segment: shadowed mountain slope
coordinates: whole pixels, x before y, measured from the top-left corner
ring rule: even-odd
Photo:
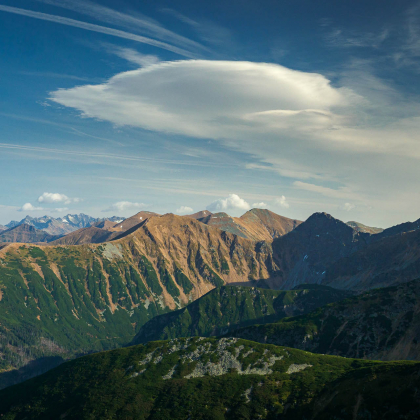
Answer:
[[[243,326],[273,322],[282,318],[310,312],[320,306],[343,299],[351,295],[349,292],[336,290],[325,286],[310,285],[306,288],[288,291],[278,291],[261,289],[249,287],[240,287],[226,286],[215,289],[182,309],[158,316],[147,322],[139,331],[132,343],[136,344],[145,343],[149,341],[162,340],[183,337],[221,335]]]
[[[366,246],[370,235],[365,233],[360,233],[344,223],[325,213],[315,213],[288,234],[273,240],[273,258],[276,262],[278,268],[273,278],[266,283],[273,288],[290,289],[302,283],[321,283],[329,265],[341,258],[350,254]]]
[[[391,286],[400,283],[409,281],[420,277],[420,230],[415,230],[380,239],[354,253],[338,260],[334,262],[328,267],[322,283],[333,287],[357,290],[368,290],[372,288]]]
[[[420,219],[417,220],[413,222],[408,222],[397,225],[386,229],[376,236],[372,237],[372,240],[376,241],[384,238],[416,230],[420,229]]]
[[[288,318],[276,323],[246,327],[229,333],[233,336],[265,343],[288,346],[318,353],[361,358],[387,360],[403,360],[407,359],[420,360],[420,281],[417,280],[394,287],[373,290],[321,308],[306,315]]]
[[[211,419],[276,419],[350,420],[367,417],[372,420],[417,419],[420,414],[420,401],[417,394],[420,383],[420,364],[412,362],[372,362],[313,354],[293,349],[234,339],[212,339],[195,338],[157,342],[86,356],[64,364],[39,377],[0,392],[0,412],[3,419],[10,420],[64,418],[68,420],[101,419],[149,420],[178,419],[206,420]]]

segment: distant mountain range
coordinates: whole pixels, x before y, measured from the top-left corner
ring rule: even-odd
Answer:
[[[55,218],[50,216],[46,216],[35,218],[27,216],[20,221],[12,221],[5,226],[5,227],[9,229],[24,224],[31,226],[39,230],[42,230],[51,235],[65,235],[78,229],[93,225],[95,223],[105,220],[112,221],[116,223],[122,221],[126,218],[115,216],[103,219],[91,217],[82,213],[77,215],[73,215],[69,214],[63,217]]]
[[[57,239],[59,236],[50,235],[46,232],[42,230],[36,229],[34,226],[26,224],[21,224],[16,226],[9,229],[4,230],[0,232],[0,242],[8,243],[12,242],[27,243],[44,243],[51,242]]]

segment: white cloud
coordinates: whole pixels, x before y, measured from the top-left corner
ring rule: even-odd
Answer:
[[[259,202],[252,204],[252,208],[254,208],[267,209],[268,207],[267,203],[261,202],[257,203]]]
[[[183,206],[179,207],[176,211],[176,213],[181,214],[186,214],[191,213],[193,212],[193,208],[186,206]]]
[[[295,129],[297,122],[304,131],[331,127],[337,118],[330,110],[331,106],[342,105],[346,100],[345,95],[331,86],[329,80],[319,74],[294,71],[279,65],[263,63],[195,60],[187,61],[163,62],[154,66],[119,74],[104,84],[81,86],[70,89],[62,89],[51,93],[50,99],[62,105],[78,109],[86,116],[110,121],[118,125],[130,125],[154,130],[207,138],[236,138],[250,131],[256,133]]]
[[[41,203],[65,203],[63,204],[77,203],[81,201],[79,198],[70,198],[64,194],[56,193],[52,193],[44,192],[38,199],[37,201]]]
[[[158,57],[154,55],[146,55],[140,53],[134,49],[130,48],[126,48],[114,46],[109,46],[108,51],[120,57],[141,67],[147,67],[159,63],[160,61]]]
[[[227,198],[221,199],[223,198],[217,200],[213,202],[207,206],[207,210],[214,212],[219,212],[233,210],[243,210],[247,211],[251,208],[249,204],[244,200],[235,194],[230,194]]]
[[[340,208],[341,210],[350,211],[356,207],[354,204],[350,203],[347,203],[343,204]]]
[[[121,201],[113,204],[107,209],[102,211],[105,212],[113,212],[115,211],[120,212],[135,211],[145,207],[147,205],[143,203],[138,203],[125,201]]]
[[[286,199],[286,198],[283,194],[282,196],[275,199],[274,202],[275,204],[284,208],[289,208],[290,206]]]
[[[45,210],[41,207],[36,207],[34,206],[30,203],[25,203],[19,211],[25,212],[25,211],[29,212],[36,211],[40,211]]]

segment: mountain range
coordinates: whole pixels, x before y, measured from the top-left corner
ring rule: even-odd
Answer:
[[[151,341],[210,335],[240,337],[264,344],[285,345],[316,353],[385,360],[419,359],[418,317],[420,273],[419,222],[407,223],[375,233],[342,222],[325,213],[315,213],[303,222],[282,217],[267,210],[254,209],[239,218],[206,211],[187,216],[141,212],[125,220],[100,220],[44,245],[17,243],[0,244],[0,369],[0,388],[22,381],[82,354]],[[16,229],[24,237],[25,232],[48,234],[24,223],[3,233]]]
[[[104,220],[109,220],[116,223],[124,220],[123,217],[112,216],[112,217],[104,219],[94,218],[82,213],[77,215],[73,215],[69,214],[63,217],[55,218],[50,216],[46,216],[35,218],[28,216],[19,221],[12,221],[4,226],[8,229],[25,224],[33,227],[39,230],[41,230],[51,235],[60,236],[65,235],[78,229],[87,227]]]

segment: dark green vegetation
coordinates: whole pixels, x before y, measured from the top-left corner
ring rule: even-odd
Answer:
[[[20,255],[25,255],[25,259],[15,258],[9,254],[0,264],[0,350],[1,354],[0,369],[6,372],[12,368],[21,368],[32,360],[49,357],[45,360],[47,369],[50,365],[48,359],[57,364],[56,356],[67,358],[83,353],[113,348],[130,342],[136,331],[136,327],[142,325],[154,316],[170,309],[155,300],[132,265],[121,265],[116,261],[95,258],[93,252],[84,262],[87,266],[80,265],[80,253],[72,252],[65,248],[55,248],[50,260],[41,248],[33,247],[21,247],[19,251]],[[0,374],[0,388],[20,379],[17,372],[13,374]]]
[[[160,340],[183,337],[221,335],[238,328],[255,324],[262,324],[276,321],[285,317],[306,313],[320,306],[343,299],[351,295],[350,292],[336,290],[326,286],[304,285],[299,290],[283,291],[278,291],[249,287],[227,286],[217,288],[182,309],[158,316],[149,321],[142,327],[134,340],[133,344],[145,343],[149,341]]]
[[[234,339],[210,339],[194,338],[151,343],[87,356],[66,363],[38,377],[0,392],[0,413],[5,420],[42,419],[122,419],[126,420],[159,419],[195,419],[276,419],[293,420],[297,419],[338,420],[369,419],[373,420],[416,419],[420,417],[420,363],[408,362],[374,362],[311,354],[298,350]]]
[[[374,290],[325,306],[305,315],[285,319],[276,323],[246,327],[229,333],[234,336],[261,342],[288,346],[313,352],[351,357],[386,360],[420,360],[420,279],[397,286]]]

